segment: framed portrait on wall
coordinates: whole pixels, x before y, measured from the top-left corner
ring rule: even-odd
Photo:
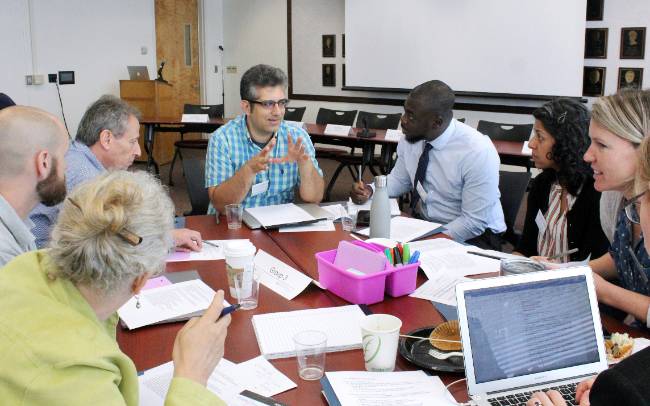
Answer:
[[[643,68],[619,68],[618,77],[618,90],[630,90],[628,89],[638,90],[642,89]]]
[[[336,86],[336,73],[335,64],[322,64],[322,86],[327,87],[332,87]]]
[[[345,57],[345,34],[341,34],[342,40],[342,47],[341,45],[342,51],[342,57]]]
[[[604,0],[587,0],[586,21],[602,21],[603,19]]]
[[[604,95],[604,88],[606,69],[605,67],[591,67],[585,66],[583,76],[583,96],[597,97]]]
[[[621,28],[620,59],[644,59],[646,27],[631,27],[629,28]]]
[[[608,28],[588,28],[585,32],[585,50],[584,57],[588,59],[603,59],[607,57]]]
[[[336,36],[332,34],[333,35],[322,35],[322,57],[336,57]]]
[[[342,86],[345,87],[346,85],[346,65],[344,64],[342,64]]]

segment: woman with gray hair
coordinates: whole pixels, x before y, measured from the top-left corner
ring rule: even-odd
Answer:
[[[616,191],[622,193],[624,201],[621,208],[616,215],[616,225],[613,239],[609,252],[603,256],[590,262],[594,275],[597,295],[600,302],[620,311],[622,319],[626,314],[629,322],[642,326],[650,326],[650,258],[644,246],[644,238],[639,222],[639,214],[636,208],[637,199],[634,195],[634,181],[638,163],[638,146],[650,133],[650,91],[625,91],[617,94],[600,98],[594,103],[590,128],[591,145],[585,154],[585,160],[590,163],[594,173],[594,187],[599,191]],[[617,284],[609,282],[618,278]]]
[[[158,181],[146,172],[117,171],[103,174],[75,189],[65,202],[54,230],[51,249],[31,252],[18,257],[0,271],[0,353],[3,361],[0,367],[0,398],[7,404],[44,404],[87,405],[96,403],[138,405],[138,380],[134,364],[119,348],[116,342],[117,310],[142,289],[148,279],[164,270],[166,255],[172,246],[173,204]],[[173,347],[174,376],[167,395],[166,405],[225,405],[220,399],[206,388],[208,378],[222,357],[230,316],[219,319],[223,301],[223,291],[219,291],[203,316],[189,321],[178,333]]]

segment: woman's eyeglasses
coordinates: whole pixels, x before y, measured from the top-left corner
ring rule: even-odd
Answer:
[[[632,198],[625,204],[624,209],[626,216],[630,222],[636,224],[640,224],[640,207],[641,203],[640,198],[643,197],[646,192],[642,192]]]

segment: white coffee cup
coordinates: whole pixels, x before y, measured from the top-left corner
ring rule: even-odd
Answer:
[[[242,273],[253,274],[253,262],[256,250],[256,248],[250,241],[247,240],[243,241],[235,241],[226,243],[224,251],[230,294],[234,298],[238,298],[237,291],[233,277],[235,274]],[[246,289],[246,287],[241,287],[238,289]]]
[[[361,322],[362,342],[365,366],[367,371],[376,372],[389,372],[394,370],[396,360],[399,337],[399,333],[402,323],[400,319],[394,316],[386,314],[373,314],[365,317]]]

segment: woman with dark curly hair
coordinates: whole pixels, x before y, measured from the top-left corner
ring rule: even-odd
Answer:
[[[580,102],[566,98],[559,98],[545,104],[533,112],[535,120],[533,136],[529,143],[535,166],[543,171],[532,182],[529,194],[523,234],[514,252],[527,256],[537,256],[546,257],[556,255],[577,248],[578,252],[558,258],[560,262],[583,260],[590,256],[596,259],[608,251],[609,243],[601,228],[599,217],[599,207],[600,193],[594,189],[593,173],[588,163],[583,160],[583,156],[590,144],[588,133],[590,114],[586,107]]]

